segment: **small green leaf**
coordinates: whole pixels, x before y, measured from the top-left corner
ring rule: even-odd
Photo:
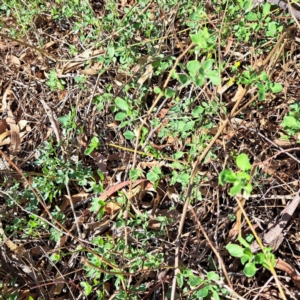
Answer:
[[[194,81],[195,85],[199,87],[203,86],[203,85],[205,81],[205,80],[204,76],[200,76],[200,74],[198,77],[194,79]]]
[[[187,68],[189,72],[192,76],[195,76],[200,68],[200,62],[197,60],[192,60],[187,63]]]
[[[202,278],[194,276],[192,278],[188,280],[189,285],[192,287],[196,287],[202,283],[203,282]]]
[[[299,127],[299,123],[294,117],[290,116],[285,116],[283,121],[281,125],[285,127],[293,128],[294,129],[298,129]]]
[[[163,93],[162,92],[162,91],[157,85],[154,89],[154,93],[157,94]]]
[[[115,119],[116,121],[120,121],[124,120],[127,116],[127,114],[123,112],[120,112],[115,115]]]
[[[246,264],[243,270],[244,274],[248,277],[253,277],[255,274],[257,270],[255,264],[251,262],[250,262]]]
[[[91,293],[92,289],[92,286],[87,282],[81,282],[80,285],[81,286],[83,287],[85,296],[87,296]]]
[[[239,182],[239,183],[233,186],[230,190],[230,195],[233,196],[238,195],[236,194],[241,194],[241,191],[243,186],[241,182]]]
[[[212,294],[212,299],[215,300],[220,300],[220,298],[218,293],[214,288],[213,290],[211,285],[210,288],[212,292],[213,296]]]
[[[251,164],[250,164],[248,156],[244,153],[243,153],[239,155],[238,156],[236,159],[236,163],[239,168],[243,171],[251,170]]]
[[[212,70],[210,71],[206,71],[205,75],[211,80],[212,84],[217,86],[218,85],[221,83],[221,79],[218,71],[216,70]]]
[[[122,110],[127,111],[129,110],[129,106],[127,102],[119,97],[118,96],[115,100],[115,103],[117,106],[118,107]]]
[[[204,40],[203,35],[200,31],[196,34],[192,34],[190,35],[192,42],[193,42],[199,46],[201,48],[205,48],[203,49],[207,48],[207,43],[205,39]]]
[[[272,85],[271,88],[272,92],[275,93],[281,92],[283,90],[283,86],[281,84],[277,83],[276,83]]]
[[[159,176],[158,174],[152,171],[151,171],[146,175],[148,176],[146,176],[149,181],[154,182],[158,181],[160,177]]]
[[[190,121],[186,123],[183,128],[183,131],[186,132],[194,128],[195,124],[195,121]]]
[[[261,101],[265,100],[266,96],[266,94],[265,89],[259,89],[258,92],[258,100]]]
[[[254,21],[258,19],[257,16],[257,14],[253,12],[250,12],[245,15],[246,20],[250,21]]]
[[[209,287],[207,286],[203,287],[205,288],[200,289],[197,293],[197,297],[198,299],[207,297],[209,291]]]
[[[250,246],[250,245],[243,237],[239,235],[238,238],[238,240],[244,247],[249,248]]]
[[[178,285],[181,289],[182,288],[184,281],[184,279],[182,273],[178,273],[177,275],[177,279]]]
[[[125,131],[124,133],[124,137],[129,140],[133,139],[135,136],[134,132],[130,131]]]
[[[192,115],[193,117],[197,117],[201,116],[204,111],[204,108],[202,106],[199,106],[195,107],[192,111]]]
[[[263,16],[265,16],[269,14],[270,13],[270,9],[271,5],[269,3],[265,3],[263,6]]]
[[[226,247],[226,248],[230,254],[231,256],[236,257],[242,257],[244,254],[244,248],[243,248],[240,246],[236,244],[228,244]]]
[[[211,271],[207,273],[207,279],[209,280],[213,280],[217,281],[219,280],[219,276],[216,272],[212,271]]]
[[[170,98],[174,96],[176,93],[177,92],[169,88],[166,88],[164,93],[166,98]]]
[[[245,255],[241,257],[241,263],[244,265],[248,260],[249,262],[250,257],[247,255]]]
[[[254,263],[259,264],[263,264],[263,263],[265,260],[264,254],[263,253],[260,253],[256,254],[254,259]]]
[[[253,188],[251,184],[252,183],[248,183],[245,187],[244,185],[245,196],[249,197],[251,194]]]
[[[190,81],[189,77],[187,75],[183,74],[178,74],[177,80],[183,85],[185,85],[189,83]]]
[[[228,169],[221,171],[221,173],[219,175],[219,184],[223,185],[222,186],[227,183],[232,183],[236,182],[236,177],[235,173],[231,170],[226,170]]]
[[[202,68],[206,71],[211,70],[213,66],[214,60],[210,59],[206,60],[202,65]]]

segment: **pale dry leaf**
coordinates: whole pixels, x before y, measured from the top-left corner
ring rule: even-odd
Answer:
[[[15,57],[17,56],[11,55],[10,60],[12,64],[18,67],[22,66],[21,65],[21,63],[19,59],[20,58]]]
[[[149,78],[151,78],[153,74],[153,68],[152,64],[147,64],[145,70],[145,71],[141,77],[139,78],[137,82],[141,85]]]
[[[235,95],[231,100],[232,102],[236,102],[238,101],[242,98],[243,98],[246,92],[246,89],[243,88],[242,85],[238,85],[238,87],[237,91]]]
[[[231,35],[227,40],[226,47],[225,46],[224,56],[227,56],[233,43],[233,39]]]
[[[19,130],[21,131],[25,128],[28,122],[27,120],[21,120],[18,122]]]

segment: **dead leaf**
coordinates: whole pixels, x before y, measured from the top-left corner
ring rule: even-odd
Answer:
[[[10,59],[12,64],[13,64],[18,67],[22,66],[21,65],[21,61],[20,63],[19,57],[18,59],[16,56],[11,55]]]
[[[300,201],[300,190],[299,190],[293,199],[289,204],[287,204],[283,211],[280,214],[280,218],[277,222],[275,226],[271,227],[267,232],[263,234],[262,242],[266,247],[272,246],[274,251],[278,249],[278,248],[282,242],[284,237],[282,233],[287,224],[294,213],[294,212],[298,206]],[[260,250],[260,246],[258,245],[257,241],[254,241],[251,245],[251,253],[255,253]]]
[[[231,100],[231,102],[236,102],[240,100],[242,98],[243,98],[246,92],[246,89],[243,88],[242,85],[238,85],[238,88],[236,92],[234,97]]]
[[[16,123],[15,117],[12,112],[10,108],[10,106],[8,106],[8,116],[6,120],[7,124],[10,126],[11,137],[10,150],[13,155],[17,154],[20,151],[21,147],[21,142],[19,132],[19,128],[17,124]]]
[[[106,202],[105,209],[105,210],[108,214],[113,215],[118,212],[121,208],[121,206],[115,202],[108,202],[107,204]]]
[[[152,64],[147,64],[145,70],[145,71],[142,76],[141,76],[137,82],[141,85],[149,78],[151,78],[153,74],[153,68]]]
[[[228,37],[224,53],[224,56],[227,56],[229,52],[233,42],[233,39],[231,35],[230,37]]]
[[[4,133],[4,131],[5,133],[8,127],[6,121],[6,119],[2,119],[4,120],[0,120],[0,135]],[[0,141],[2,141],[1,139],[0,137]]]
[[[108,173],[107,168],[107,162],[106,164],[107,158],[104,157],[100,152],[94,151],[91,154],[91,155],[94,159],[96,164],[100,170],[103,174],[107,174]]]

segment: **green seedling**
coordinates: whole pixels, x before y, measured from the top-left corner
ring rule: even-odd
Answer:
[[[251,164],[250,164],[248,156],[243,153],[236,157],[236,163],[237,167],[242,171],[235,172],[229,169],[226,169],[222,171],[219,175],[219,182],[222,186],[227,183],[229,183],[233,185],[230,190],[230,195],[233,196],[238,195],[236,194],[241,194],[243,189],[245,197],[248,197],[250,196],[252,190],[251,179],[249,172],[251,169]]]
[[[248,277],[252,277],[256,274],[257,270],[257,265],[261,265],[269,270],[269,262],[274,268],[275,264],[275,257],[272,252],[272,247],[265,247],[264,250],[265,254],[261,252],[256,254],[256,255],[251,252],[251,247],[249,243],[239,235],[238,239],[242,246],[235,244],[227,244],[226,248],[230,254],[234,257],[240,258],[241,262],[244,266],[243,273]]]

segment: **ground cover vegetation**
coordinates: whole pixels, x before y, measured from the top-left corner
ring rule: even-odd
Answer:
[[[254,7],[252,1],[139,0],[125,1],[67,0],[3,0],[0,4],[0,239],[0,299],[273,299],[299,299],[300,278],[297,272],[300,247],[298,211],[299,196],[299,150],[300,108],[298,99],[299,89],[299,23],[293,12],[297,11],[297,3],[286,3],[295,10],[283,11],[280,7],[263,2]]]

